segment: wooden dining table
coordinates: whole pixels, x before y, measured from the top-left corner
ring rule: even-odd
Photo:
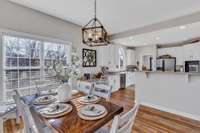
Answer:
[[[56,118],[51,118],[49,119],[42,116],[39,112],[35,112],[44,123],[48,126],[56,133],[93,133],[103,126],[107,123],[115,117],[113,116],[120,114],[122,111],[123,113],[123,107],[117,105],[105,100],[101,98],[101,99],[97,104],[103,105],[107,110],[107,112],[108,112],[106,116],[100,119],[96,120],[85,120],[81,119],[78,115],[78,111],[79,111],[81,107],[86,106],[78,101],[78,98],[84,95],[83,93],[77,93],[79,94],[74,95],[70,101],[68,103],[72,105],[73,106],[73,110],[69,113],[63,116]]]

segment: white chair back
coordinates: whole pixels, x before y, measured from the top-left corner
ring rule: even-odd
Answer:
[[[112,126],[110,132],[111,133],[131,133],[132,131],[132,129],[135,119],[136,116],[139,108],[139,106],[137,103],[130,111],[125,114],[121,116],[117,115],[117,117],[116,115],[113,121]]]
[[[41,120],[38,116],[32,106],[31,108],[26,104],[25,104],[23,100],[17,95],[14,95],[13,97],[16,103],[17,109],[20,114],[21,115],[24,122],[25,132],[26,133],[52,133],[52,131],[47,127],[46,126]]]
[[[49,80],[43,79],[45,80],[38,80],[34,81],[35,86],[36,90],[36,93],[40,94],[39,95],[46,91],[48,91],[55,90],[60,84],[58,81],[54,80]]]
[[[27,105],[21,100],[19,96],[15,95],[13,97],[16,103],[17,109],[20,114],[21,115],[24,122],[25,129],[24,129],[26,133],[39,133],[38,129],[37,129],[33,118],[28,105]]]
[[[103,84],[96,84],[93,91],[93,94],[100,97],[105,98],[108,102],[110,99],[112,90],[112,86],[107,85]]]
[[[85,81],[79,81],[78,83],[78,87],[79,91],[80,91],[86,94],[91,94],[94,87],[94,83]]]

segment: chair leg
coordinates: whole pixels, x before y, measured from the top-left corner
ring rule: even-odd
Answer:
[[[16,124],[20,124],[20,116],[19,111],[16,110]]]

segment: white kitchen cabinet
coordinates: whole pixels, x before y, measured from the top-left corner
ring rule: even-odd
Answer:
[[[110,64],[110,60],[109,49],[108,47],[99,47],[98,50],[99,59],[98,57],[100,66],[108,66]]]
[[[194,60],[200,60],[200,43],[199,42],[197,43],[186,45],[183,46],[184,59],[185,61]]]
[[[120,78],[119,74],[115,74],[117,75],[109,75],[108,77],[109,85],[112,86],[112,92],[114,92],[118,90],[119,90],[120,86]]]
[[[126,54],[127,64],[128,65],[136,65],[135,52],[135,50],[133,49],[127,49],[126,52],[127,56]]]
[[[196,60],[200,60],[200,44],[198,41],[197,43],[189,44],[182,46],[177,47],[165,48],[159,48],[158,51],[158,56],[169,54],[170,55],[176,57],[176,61],[177,65],[183,65],[184,63],[184,61]]]
[[[108,66],[110,71],[117,71],[125,68],[126,64],[126,61],[125,48],[122,47],[117,45],[109,45],[104,47],[100,47],[98,48],[99,54],[98,52],[99,65],[102,66]],[[122,48],[124,52],[124,62],[123,67],[120,68],[120,63],[119,59],[120,59],[119,53],[119,49]]]
[[[133,72],[127,72],[126,75],[126,87],[131,86],[129,85],[134,85],[135,83],[135,73]]]
[[[168,48],[159,48],[158,51],[158,56],[166,55],[170,55],[174,57],[176,57],[176,64],[178,65],[182,65],[184,61],[183,51],[183,47],[172,47]]]

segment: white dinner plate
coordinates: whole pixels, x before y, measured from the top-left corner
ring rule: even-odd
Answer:
[[[80,113],[86,116],[93,117],[99,116],[105,113],[106,109],[104,106],[97,104],[89,104],[91,105],[87,105],[83,107],[80,109]]]
[[[55,115],[60,114],[67,111],[70,107],[70,105],[69,104],[59,103],[54,103],[56,104],[52,104],[46,107],[46,108],[42,113],[46,115]]]
[[[99,99],[99,97],[92,95],[87,95],[89,96],[84,96],[79,98],[80,102],[88,103],[92,103],[98,101]]]
[[[72,90],[71,94],[72,92],[72,95],[75,95],[79,93],[79,91],[77,90]]]

